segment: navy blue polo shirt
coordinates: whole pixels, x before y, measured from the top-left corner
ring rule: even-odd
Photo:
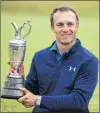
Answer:
[[[26,88],[31,92],[36,95],[41,95],[42,97],[40,106],[35,106],[34,110],[33,108],[33,113],[36,112],[42,112],[42,113],[51,111],[52,113],[57,112],[63,113],[63,111],[66,113],[70,113],[69,109],[75,109],[87,111],[90,100],[91,99],[97,83],[98,79],[98,59],[89,51],[82,46],[80,41],[81,40],[77,39],[77,42],[71,47],[69,53],[62,56],[62,61],[59,66],[59,64],[57,60],[57,58],[54,51],[51,50],[51,47],[52,49],[54,43],[49,47],[44,49],[37,52],[36,53],[33,58],[32,61],[31,65],[30,70],[26,78],[25,85]]]
[[[55,51],[56,57],[59,64],[61,63],[62,59],[65,54],[69,54],[68,53],[70,49],[68,49],[65,53],[61,54],[60,53],[57,46],[56,41],[51,48],[50,50]]]

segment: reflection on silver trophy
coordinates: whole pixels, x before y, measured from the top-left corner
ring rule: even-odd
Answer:
[[[23,62],[24,60],[26,48],[26,41],[24,40],[23,39],[30,33],[31,29],[31,26],[29,18],[22,26],[22,27],[18,27],[16,23],[14,22],[12,22],[13,27],[14,25],[15,31],[15,38],[13,40],[9,41],[9,58],[12,69],[13,68],[17,71],[13,73],[9,75],[8,74],[4,85],[4,86],[1,93],[1,98],[16,99],[21,98],[19,97],[23,96],[23,92],[19,89],[24,87],[24,76],[23,76],[18,73],[18,69]],[[27,23],[29,26],[29,30],[23,37],[23,38],[22,40],[21,37],[21,31],[23,27],[24,29],[24,27]]]

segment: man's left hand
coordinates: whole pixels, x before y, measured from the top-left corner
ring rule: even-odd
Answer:
[[[21,88],[21,89],[25,95],[22,97],[18,99],[18,102],[23,104],[24,106],[28,108],[31,107],[35,106],[36,104],[36,102],[37,96],[33,94],[25,88]]]

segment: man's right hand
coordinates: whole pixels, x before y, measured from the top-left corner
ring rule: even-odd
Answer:
[[[24,76],[24,66],[25,65],[21,64],[18,70],[18,73],[23,76]],[[11,67],[9,72],[9,76],[10,75],[15,72],[17,71],[15,69]],[[8,63],[10,66],[10,61]]]

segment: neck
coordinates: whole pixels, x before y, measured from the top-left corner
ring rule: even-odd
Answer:
[[[68,50],[75,44],[76,40],[76,39],[71,42],[67,44],[63,44],[58,42],[57,40],[56,42],[57,46],[60,53],[61,54],[67,51]]]

